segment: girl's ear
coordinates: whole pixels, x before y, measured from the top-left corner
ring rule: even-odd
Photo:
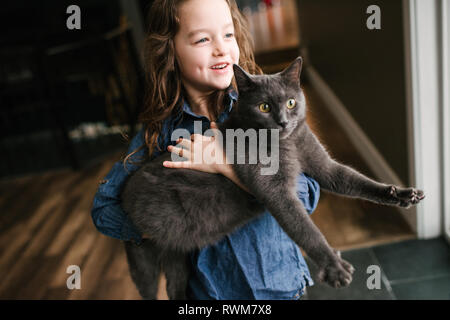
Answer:
[[[290,82],[293,83],[300,85],[300,76],[302,68],[302,65],[303,61],[301,57],[297,57],[284,71],[281,72],[281,76]]]
[[[235,77],[239,92],[246,91],[250,89],[253,85],[253,82],[250,75],[244,70],[239,66],[237,64],[233,64],[234,75]]]

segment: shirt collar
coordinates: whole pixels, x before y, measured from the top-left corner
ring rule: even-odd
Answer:
[[[227,95],[229,98],[229,104],[226,109],[229,113],[232,109],[233,105],[237,100],[238,98],[238,94],[235,89],[231,86],[230,86],[227,91]]]
[[[231,86],[226,89],[225,102],[227,105],[225,108],[224,112],[229,113],[231,112],[234,103],[237,101],[238,95],[237,93],[232,86]],[[183,112],[188,114],[196,118],[202,118],[203,116],[198,115],[193,112],[189,104],[186,99],[183,99],[183,104],[182,108]]]

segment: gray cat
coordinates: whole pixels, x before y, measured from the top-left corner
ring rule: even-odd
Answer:
[[[352,280],[353,266],[344,260],[331,248],[324,237],[309,217],[296,192],[296,179],[302,171],[317,181],[322,189],[347,196],[366,199],[377,203],[405,207],[416,204],[425,197],[421,190],[378,183],[352,169],[333,160],[311,131],[305,121],[306,113],[305,97],[300,86],[300,74],[303,60],[299,57],[285,71],[272,75],[250,75],[234,64],[234,71],[239,93],[239,99],[228,119],[217,127],[225,138],[227,129],[279,129],[279,170],[272,175],[260,175],[262,163],[249,164],[248,142],[244,155],[233,153],[248,160],[243,164],[233,164],[236,175],[252,194],[246,192],[230,180],[219,174],[212,174],[186,169],[172,169],[163,167],[163,161],[171,159],[171,153],[166,153],[146,163],[128,179],[122,194],[122,207],[141,232],[151,237],[139,247],[126,242],[126,249],[131,275],[142,297],[146,299],[155,299],[160,271],[164,271],[167,281],[167,292],[170,299],[185,299],[190,267],[188,256],[191,251],[212,244],[267,210],[272,214],[283,229],[307,254],[318,265],[319,279],[336,288],[349,285]],[[231,142],[224,140],[225,148]]]

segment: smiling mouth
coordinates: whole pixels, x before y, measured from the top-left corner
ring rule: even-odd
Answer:
[[[211,67],[211,69],[216,70],[222,70],[226,68],[226,66],[227,68],[229,64],[227,63],[220,63],[222,64],[217,64]]]

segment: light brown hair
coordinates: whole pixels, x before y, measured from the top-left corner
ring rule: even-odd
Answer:
[[[161,151],[157,141],[162,129],[163,121],[174,112],[181,112],[183,93],[184,95],[179,68],[176,61],[174,39],[179,29],[179,18],[177,10],[181,3],[190,0],[154,0],[148,14],[149,25],[144,46],[144,66],[146,77],[146,91],[143,111],[139,120],[144,126],[145,144],[125,157],[124,164],[128,161],[131,156],[146,146],[148,147],[148,157],[152,154],[156,146]],[[229,6],[234,26],[234,33],[240,52],[239,65],[248,72],[252,74],[261,74],[262,72],[255,62],[253,51],[253,42],[247,26],[247,22],[237,7],[235,0],[225,0]],[[227,90],[216,90],[209,98],[209,113],[217,117],[223,109],[223,100]],[[232,87],[236,88],[234,80]]]

